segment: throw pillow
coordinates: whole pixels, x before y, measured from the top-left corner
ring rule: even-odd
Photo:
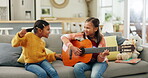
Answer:
[[[19,57],[22,51],[22,48],[20,47],[11,47],[13,46],[9,43],[0,43],[0,65],[3,66],[24,66],[24,65],[17,62],[17,60]]]
[[[18,59],[17,62],[24,63],[25,63],[24,58],[23,52]],[[54,52],[46,48],[45,49],[47,54],[52,53]]]
[[[116,36],[106,36],[108,37],[103,37],[105,38],[106,46],[107,47],[116,47],[117,45]],[[108,60],[116,60],[117,53],[118,54],[120,53],[118,51],[109,52],[111,53],[109,54],[111,55],[107,56]]]
[[[116,39],[118,44],[119,45],[123,44],[123,43],[126,39],[122,37],[118,36],[117,37]]]
[[[120,37],[120,33],[119,31],[118,34],[116,31],[117,34],[116,35],[117,35],[116,38],[118,46],[119,45],[123,44],[123,43],[126,39],[121,36]],[[115,36],[115,34],[116,33],[109,33],[107,32],[102,34],[105,36]],[[119,34],[118,36],[117,33],[118,35],[119,32]],[[121,34],[122,34],[122,33],[121,32]]]

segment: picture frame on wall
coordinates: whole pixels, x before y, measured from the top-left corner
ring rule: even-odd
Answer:
[[[51,7],[41,7],[41,16],[44,17],[51,17],[52,16]]]

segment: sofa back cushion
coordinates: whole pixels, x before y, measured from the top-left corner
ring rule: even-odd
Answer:
[[[106,46],[107,47],[117,47],[118,46],[117,43],[116,36],[105,36],[107,37],[103,37],[105,38]],[[118,51],[114,51],[109,53],[111,54],[108,56],[107,55],[108,60],[116,60],[116,58],[117,54],[121,53]]]
[[[55,52],[60,53],[61,53],[62,49],[62,43],[61,38],[60,38],[62,34],[50,34],[48,38],[42,38],[45,40],[46,44],[46,48],[47,48]],[[11,41],[14,36],[15,35],[0,35],[0,43],[11,43]]]
[[[46,43],[46,48],[47,48],[57,53],[61,53],[62,51],[62,42],[60,36],[61,38],[62,34],[50,34],[48,38],[44,38],[44,39]]]
[[[12,37],[13,39],[14,35],[0,35],[0,43],[11,43]]]
[[[123,36],[122,38],[122,33],[121,32],[117,32],[109,33],[107,32],[102,34],[105,36],[116,36],[117,44],[120,45],[126,40]]]
[[[60,36],[61,38],[62,34],[50,34],[48,38],[44,38],[44,39],[46,43],[46,48],[47,48],[55,52],[60,53],[62,52],[62,42]],[[117,32],[113,33],[104,33],[103,32],[104,36],[108,36],[117,35],[117,41],[118,45],[122,44],[125,39],[121,37],[122,35],[122,33],[120,32],[117,33]],[[10,43],[14,35],[0,35],[0,43]]]
[[[23,65],[18,63],[17,60],[19,57],[22,51],[22,48],[20,47],[12,47],[10,43],[0,43],[0,66],[23,66]]]

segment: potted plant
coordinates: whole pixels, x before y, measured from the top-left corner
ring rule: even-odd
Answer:
[[[108,22],[111,20],[112,16],[112,14],[110,13],[105,13],[105,21]]]

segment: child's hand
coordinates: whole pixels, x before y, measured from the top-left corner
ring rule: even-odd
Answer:
[[[75,52],[73,53],[77,56],[80,56],[82,54],[81,49],[78,48],[74,46],[69,47],[71,48],[72,52]]]
[[[104,57],[109,55],[109,50],[104,50],[104,52],[99,55],[102,55]]]
[[[26,29],[22,29],[19,33],[19,37],[21,38],[25,36],[24,35],[27,33]]]
[[[62,59],[62,55],[60,54],[55,54],[56,59]]]

